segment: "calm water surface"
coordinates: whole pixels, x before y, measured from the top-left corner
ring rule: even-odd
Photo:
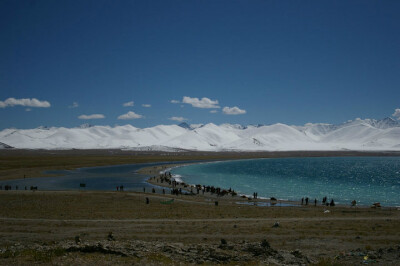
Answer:
[[[335,158],[299,158],[265,159],[230,161],[191,165],[173,169],[173,174],[180,176],[186,182],[190,184],[202,184],[234,189],[240,193],[250,195],[257,191],[259,197],[273,197],[290,200],[299,200],[303,197],[316,198],[320,200],[325,196],[334,199],[336,203],[348,204],[355,199],[362,205],[369,205],[376,201],[387,206],[400,206],[400,157],[337,157]]]
[[[137,191],[143,191],[143,187],[147,188],[149,192],[151,188],[156,187],[146,182],[147,177],[149,176],[137,174],[136,171],[144,167],[166,164],[170,162],[163,163],[137,164],[86,168],[82,168],[69,171],[48,171],[47,174],[53,174],[57,175],[61,174],[64,176],[35,178],[29,178],[6,181],[0,181],[0,185],[4,186],[7,185],[11,185],[14,191],[17,185],[19,190],[25,189],[25,185],[28,189],[32,186],[38,186],[39,190],[111,190],[116,190],[116,186],[124,186],[124,190]],[[80,188],[81,183],[87,184],[85,188]]]

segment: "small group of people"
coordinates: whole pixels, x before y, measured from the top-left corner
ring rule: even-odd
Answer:
[[[120,186],[116,186],[116,190],[118,191],[122,191],[120,192],[124,191],[124,186],[122,185]]]
[[[309,199],[307,196],[304,200],[304,198],[301,199],[301,205],[308,205],[310,200]],[[317,206],[317,200],[315,197],[314,202],[314,206]]]
[[[12,186],[10,185],[4,185],[4,190],[12,190]],[[35,191],[33,190],[37,190],[37,186],[30,186],[30,190]],[[19,186],[17,184],[15,187],[15,190],[19,190]],[[3,190],[3,185],[0,185],[0,190]],[[27,185],[26,187],[25,185],[24,190],[28,190]]]
[[[171,194],[174,195],[179,196],[177,195],[182,195],[182,189],[181,188],[177,189],[179,188],[174,188],[172,189],[171,190]]]
[[[329,206],[335,206],[335,204],[334,199],[331,199],[330,204],[328,201],[326,196],[324,197],[323,197],[322,201],[322,205]],[[304,198],[304,196],[301,200],[301,205],[309,205],[310,199],[308,197]],[[318,201],[315,197],[314,202],[314,206],[317,206]]]
[[[178,186],[179,185],[185,185],[183,186],[187,187],[187,184],[179,182],[172,178],[172,174],[170,172],[167,172],[160,174],[158,177],[154,176],[149,179],[154,180],[155,180],[156,183],[167,183],[174,188]]]
[[[335,206],[335,203],[333,199],[332,198],[329,204],[328,201],[328,200],[326,196],[324,198],[323,196],[322,205],[329,206]]]
[[[231,188],[227,189],[222,189],[218,187],[211,186],[207,186],[198,184],[198,185],[195,186],[197,191],[197,193],[198,195],[201,190],[202,192],[203,196],[205,192],[213,194],[215,194],[220,197],[220,196],[224,196],[229,194],[233,196],[237,195],[237,193],[233,190]]]

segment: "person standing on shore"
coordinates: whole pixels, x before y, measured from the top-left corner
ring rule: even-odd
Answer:
[[[334,200],[332,199],[330,203],[330,206],[335,206]]]

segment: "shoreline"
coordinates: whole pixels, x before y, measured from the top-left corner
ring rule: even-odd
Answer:
[[[128,163],[119,164],[120,161],[115,161],[111,164],[107,164],[107,159],[95,166],[88,164],[83,160],[80,166],[71,169],[114,166],[139,164],[146,163],[154,163],[155,165],[138,169],[135,173],[150,177],[159,175],[160,172],[171,168],[194,164],[224,161],[249,160],[275,158],[306,158],[321,157],[325,158],[332,157],[394,157],[398,157],[400,153],[378,152],[380,153],[357,152],[352,151],[340,152],[333,151],[331,152],[322,151],[320,152],[282,152],[260,153],[247,153],[241,154],[233,153],[202,153],[202,158],[198,158],[199,154],[185,154],[183,158],[181,153],[178,161],[173,155],[177,153],[162,153],[161,157],[154,157],[154,153],[151,153],[151,157],[146,157],[149,154],[145,152],[136,153],[128,158],[123,159],[133,160]],[[3,168],[0,172],[0,181],[23,179],[21,176],[12,178],[3,177],[4,171]],[[143,181],[155,186],[172,188],[172,187],[152,181],[148,178]],[[300,206],[300,200],[278,200],[279,202],[286,203],[294,203]],[[42,157],[43,153],[48,151],[29,151],[29,153],[37,154],[38,158]],[[91,154],[98,151],[67,151],[74,153],[84,153]],[[56,167],[60,170],[68,170],[72,168],[66,167],[59,165]],[[257,198],[258,202],[269,202],[268,198]],[[3,159],[2,156],[9,154],[8,152],[0,151],[0,159]],[[42,173],[40,177],[57,177],[53,174],[42,175]],[[350,206],[350,203],[346,204],[335,204],[338,206]],[[398,208],[399,206],[384,206],[384,208]],[[357,207],[371,207],[371,205],[357,205]],[[50,171],[55,168],[47,168],[40,171]],[[237,199],[246,196],[247,199],[252,198],[245,195],[240,195]],[[140,160],[138,163],[138,155],[144,156]],[[316,205],[322,206],[320,199]],[[195,189],[195,187],[188,187],[187,185],[186,189]],[[11,154],[23,151],[17,151],[13,150]],[[314,205],[313,200],[311,200],[309,205]],[[185,186],[179,186],[178,188],[185,189]],[[26,178],[37,178],[34,176],[29,176]],[[105,152],[112,152],[103,150],[103,157]],[[252,199],[254,204],[257,200]],[[113,157],[108,156],[101,159]],[[161,160],[153,161],[156,158]],[[61,151],[62,154],[66,151]],[[56,157],[60,155],[53,155]],[[134,156],[136,160],[131,157]],[[124,151],[118,151],[123,153]]]
[[[174,185],[171,184],[170,180],[175,178],[172,176],[164,175],[165,173],[174,168],[188,166],[186,165],[209,163],[218,162],[220,161],[210,161],[206,162],[198,162],[179,164],[170,164],[164,165],[150,169],[152,167],[147,167],[139,169],[140,173],[146,175],[152,175],[146,179],[146,182],[157,187],[164,187],[170,189],[181,189],[186,192],[191,194],[193,196],[199,196],[204,198],[221,199],[221,196],[208,192],[203,193],[201,189],[197,191],[196,185],[186,183],[181,179]],[[386,205],[382,206],[381,203],[375,201],[368,205],[361,204],[357,203],[353,206],[351,201],[347,204],[337,203],[333,205],[328,204],[328,200],[325,205],[320,203],[322,202],[319,198],[316,205],[311,197],[308,204],[303,204],[301,200],[290,200],[275,198],[256,197],[244,194],[236,194],[231,196],[233,197],[241,203],[246,205],[263,206],[263,204],[268,204],[267,207],[276,206],[282,206],[282,205],[294,207],[320,207],[331,208],[335,207],[350,208],[382,208],[400,210],[400,206],[392,206]],[[222,160],[225,161],[250,160],[256,160],[253,159]],[[225,192],[232,188],[219,188]],[[202,186],[210,186],[206,184],[202,184]],[[261,160],[266,158],[257,158]],[[161,181],[164,178],[168,179]]]
[[[188,161],[183,162],[177,161],[148,162],[152,166],[145,166],[135,171],[135,174],[148,176],[143,181],[159,189],[165,188],[172,189],[173,187],[169,184],[155,181],[154,177],[159,177],[161,172],[167,171],[173,168],[186,166],[186,165],[210,163],[228,161],[256,160],[259,159],[270,159],[268,158],[256,158],[249,158],[219,159]],[[267,204],[270,206],[279,205],[302,206],[301,201],[297,200],[278,199],[272,201],[268,198],[258,197],[255,199],[249,195],[244,194],[240,194],[233,197],[240,202],[246,202],[251,205],[257,205],[261,206]],[[177,189],[181,189],[188,192],[196,192],[196,186],[188,184],[182,181],[176,187]],[[333,206],[323,205],[319,198],[316,206],[331,207],[337,206],[344,207],[353,207],[350,202],[347,204],[337,203]],[[129,165],[135,165],[138,163],[133,163],[129,164],[97,166],[92,167],[90,166],[84,166],[75,169],[87,168],[107,167]],[[371,202],[371,204],[357,204],[357,207],[362,208],[372,208],[375,202]],[[300,157],[283,157],[286,158],[295,158],[318,157],[322,158],[333,157],[331,156],[304,156]],[[213,193],[209,193],[201,194],[207,198],[221,198],[218,196],[212,195]],[[385,205],[378,208],[399,208],[400,206],[392,205],[394,206]],[[309,204],[304,206],[314,206],[314,200],[310,199]],[[62,174],[54,176],[52,173],[50,177],[64,176]],[[221,190],[227,191],[227,188],[221,188]],[[339,156],[342,157],[354,157],[352,156]],[[59,191],[71,191],[61,189]],[[4,180],[0,180],[1,181],[6,181],[10,179]],[[144,165],[148,163],[140,163]],[[41,176],[45,178],[49,176]],[[100,189],[95,191],[101,191]]]
[[[261,207],[268,207],[279,206],[288,207],[292,207],[313,206],[313,204],[305,205],[301,205],[299,201],[294,201],[278,199],[274,200],[266,198],[252,198],[248,195],[235,193],[234,189],[232,190],[224,188],[219,188],[220,190],[228,192],[224,195],[219,195],[216,192],[206,191],[205,187],[211,187],[203,184],[204,188],[198,190],[196,186],[192,184],[188,184],[183,181],[174,183],[172,182],[173,177],[166,174],[166,171],[172,168],[193,164],[192,162],[187,164],[177,164],[167,165],[160,167],[158,175],[153,176],[146,179],[146,182],[154,186],[167,188],[171,190],[174,189],[181,190],[183,191],[174,195],[179,196],[177,195],[182,194],[189,195],[209,201],[214,200],[214,202],[218,202],[218,200],[224,200],[235,201],[236,204],[238,204]],[[328,207],[318,203],[315,207]],[[339,207],[347,207],[349,206],[343,205],[336,205]],[[147,172],[144,168],[143,174]],[[269,204],[265,206],[262,204]],[[361,207],[367,207],[366,205]]]

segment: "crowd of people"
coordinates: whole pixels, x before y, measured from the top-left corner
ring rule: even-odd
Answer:
[[[191,186],[183,182],[179,182],[172,176],[171,172],[164,172],[157,176],[150,178],[157,183],[164,183],[168,184],[171,188],[171,194],[175,195],[179,195],[183,193],[182,187],[188,192],[185,192],[193,195],[198,194],[203,194],[207,193],[221,197],[227,195],[237,196],[237,193],[230,188],[228,189],[222,189],[218,187],[211,186],[198,184],[194,186]],[[329,200],[325,195],[322,200],[322,205],[327,206],[336,206],[334,199]],[[307,197],[301,199],[301,204],[306,206],[312,204],[312,200]],[[253,196],[248,199],[258,199],[258,193],[254,191]],[[314,206],[317,206],[318,200],[315,198],[313,201]]]
[[[170,172],[161,173],[158,177],[156,176],[149,179],[161,184],[165,183],[171,187],[171,194],[175,195],[179,195],[183,193],[196,194],[202,194],[209,193],[216,196],[221,197],[227,195],[237,196],[237,193],[231,188],[227,189],[223,189],[219,187],[210,186],[204,185],[199,184],[194,186],[189,185],[184,182],[180,182],[174,178]]]

